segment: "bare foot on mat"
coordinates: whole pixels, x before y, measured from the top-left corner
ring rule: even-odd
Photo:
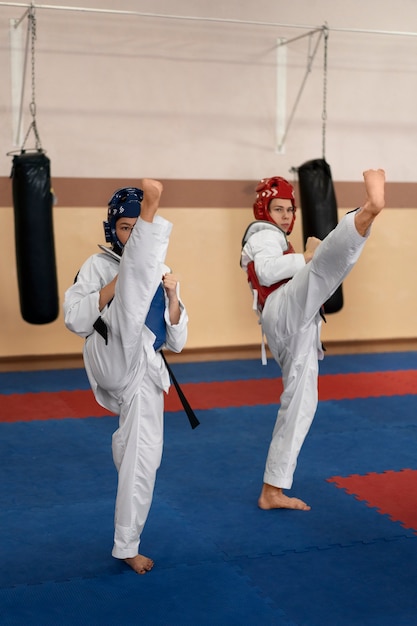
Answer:
[[[149,558],[139,554],[134,557],[128,558],[123,559],[136,573],[141,575],[145,574],[153,568],[154,562]]]
[[[284,494],[282,489],[264,483],[261,494],[258,501],[258,507],[264,510],[279,509],[288,509],[308,511],[312,508],[301,500],[297,498],[289,497]]]

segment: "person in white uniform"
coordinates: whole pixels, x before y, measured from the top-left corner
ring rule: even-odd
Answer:
[[[141,189],[129,187],[117,190],[109,202],[107,220],[104,224],[106,239],[112,247],[99,246],[103,251],[88,258],[79,270],[75,282],[65,293],[64,306],[65,324],[69,330],[86,339],[83,352],[86,371],[97,402],[120,417],[118,427],[112,438],[113,459],[118,472],[113,557],[124,560],[137,574],[144,574],[153,567],[153,560],[139,553],[140,537],[151,506],[156,474],[162,458],[164,394],[170,387],[170,377],[160,351],[162,346],[179,353],[186,343],[188,316],[179,295],[179,282],[164,263],[173,224],[156,214],[162,190],[162,183],[149,179],[143,179]]]
[[[315,414],[318,401],[318,360],[324,358],[320,336],[322,306],[343,281],[358,260],[370,232],[371,223],[384,207],[385,172],[381,169],[364,171],[365,201],[361,207],[346,214],[333,231],[322,241],[314,237],[307,239],[304,253],[296,254],[286,238],[293,228],[296,209],[293,186],[280,176],[261,180],[256,189],[257,195],[254,205],[255,220],[247,229],[242,242],[241,266],[247,273],[262,327],[271,353],[281,368],[283,387],[277,418],[269,448],[258,506],[265,510],[282,508],[309,510],[310,506],[300,499],[287,496],[282,490],[291,489],[298,456]]]

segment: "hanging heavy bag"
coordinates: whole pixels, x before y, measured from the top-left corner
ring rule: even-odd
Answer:
[[[313,236],[322,240],[335,228],[338,222],[337,205],[330,167],[324,159],[316,159],[304,163],[298,169],[299,188],[304,242],[305,244],[308,237]],[[332,296],[324,303],[324,313],[336,313],[343,307],[343,295],[342,286],[339,286]]]
[[[50,162],[43,151],[28,153],[23,152],[14,156],[11,175],[14,210],[15,238],[17,271],[21,314],[25,321],[32,324],[46,324],[55,320],[59,313],[59,302],[56,269],[52,213],[53,201],[50,177]]]

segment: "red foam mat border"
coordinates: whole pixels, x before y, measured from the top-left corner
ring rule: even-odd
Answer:
[[[9,422],[54,419],[71,418],[98,417],[111,414],[96,403],[91,390],[78,390],[74,391],[44,392],[20,394],[0,395],[0,422]],[[216,408],[278,404],[282,388],[281,378],[273,379],[247,380],[216,382],[186,383],[181,386],[191,406],[196,410]],[[324,375],[319,377],[319,400],[333,400],[417,394],[417,370],[402,370],[367,373]],[[178,411],[183,408],[173,386],[165,399],[165,411]]]

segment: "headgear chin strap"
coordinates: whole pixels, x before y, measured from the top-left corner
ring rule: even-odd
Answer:
[[[256,200],[253,206],[254,215],[257,220],[263,220],[275,223],[268,209],[271,200],[275,198],[287,199],[291,200],[292,206],[294,210],[293,218],[287,233],[290,234],[294,226],[296,207],[295,203],[294,188],[286,179],[278,176],[274,177],[262,179],[258,184],[256,188],[257,195]]]
[[[141,202],[143,198],[143,190],[134,187],[118,188],[109,201],[108,206],[107,221],[103,222],[106,243],[107,242],[111,243],[114,251],[121,255],[123,249],[123,245],[118,238],[116,232],[116,221],[122,217],[135,218],[139,217],[141,208]]]

